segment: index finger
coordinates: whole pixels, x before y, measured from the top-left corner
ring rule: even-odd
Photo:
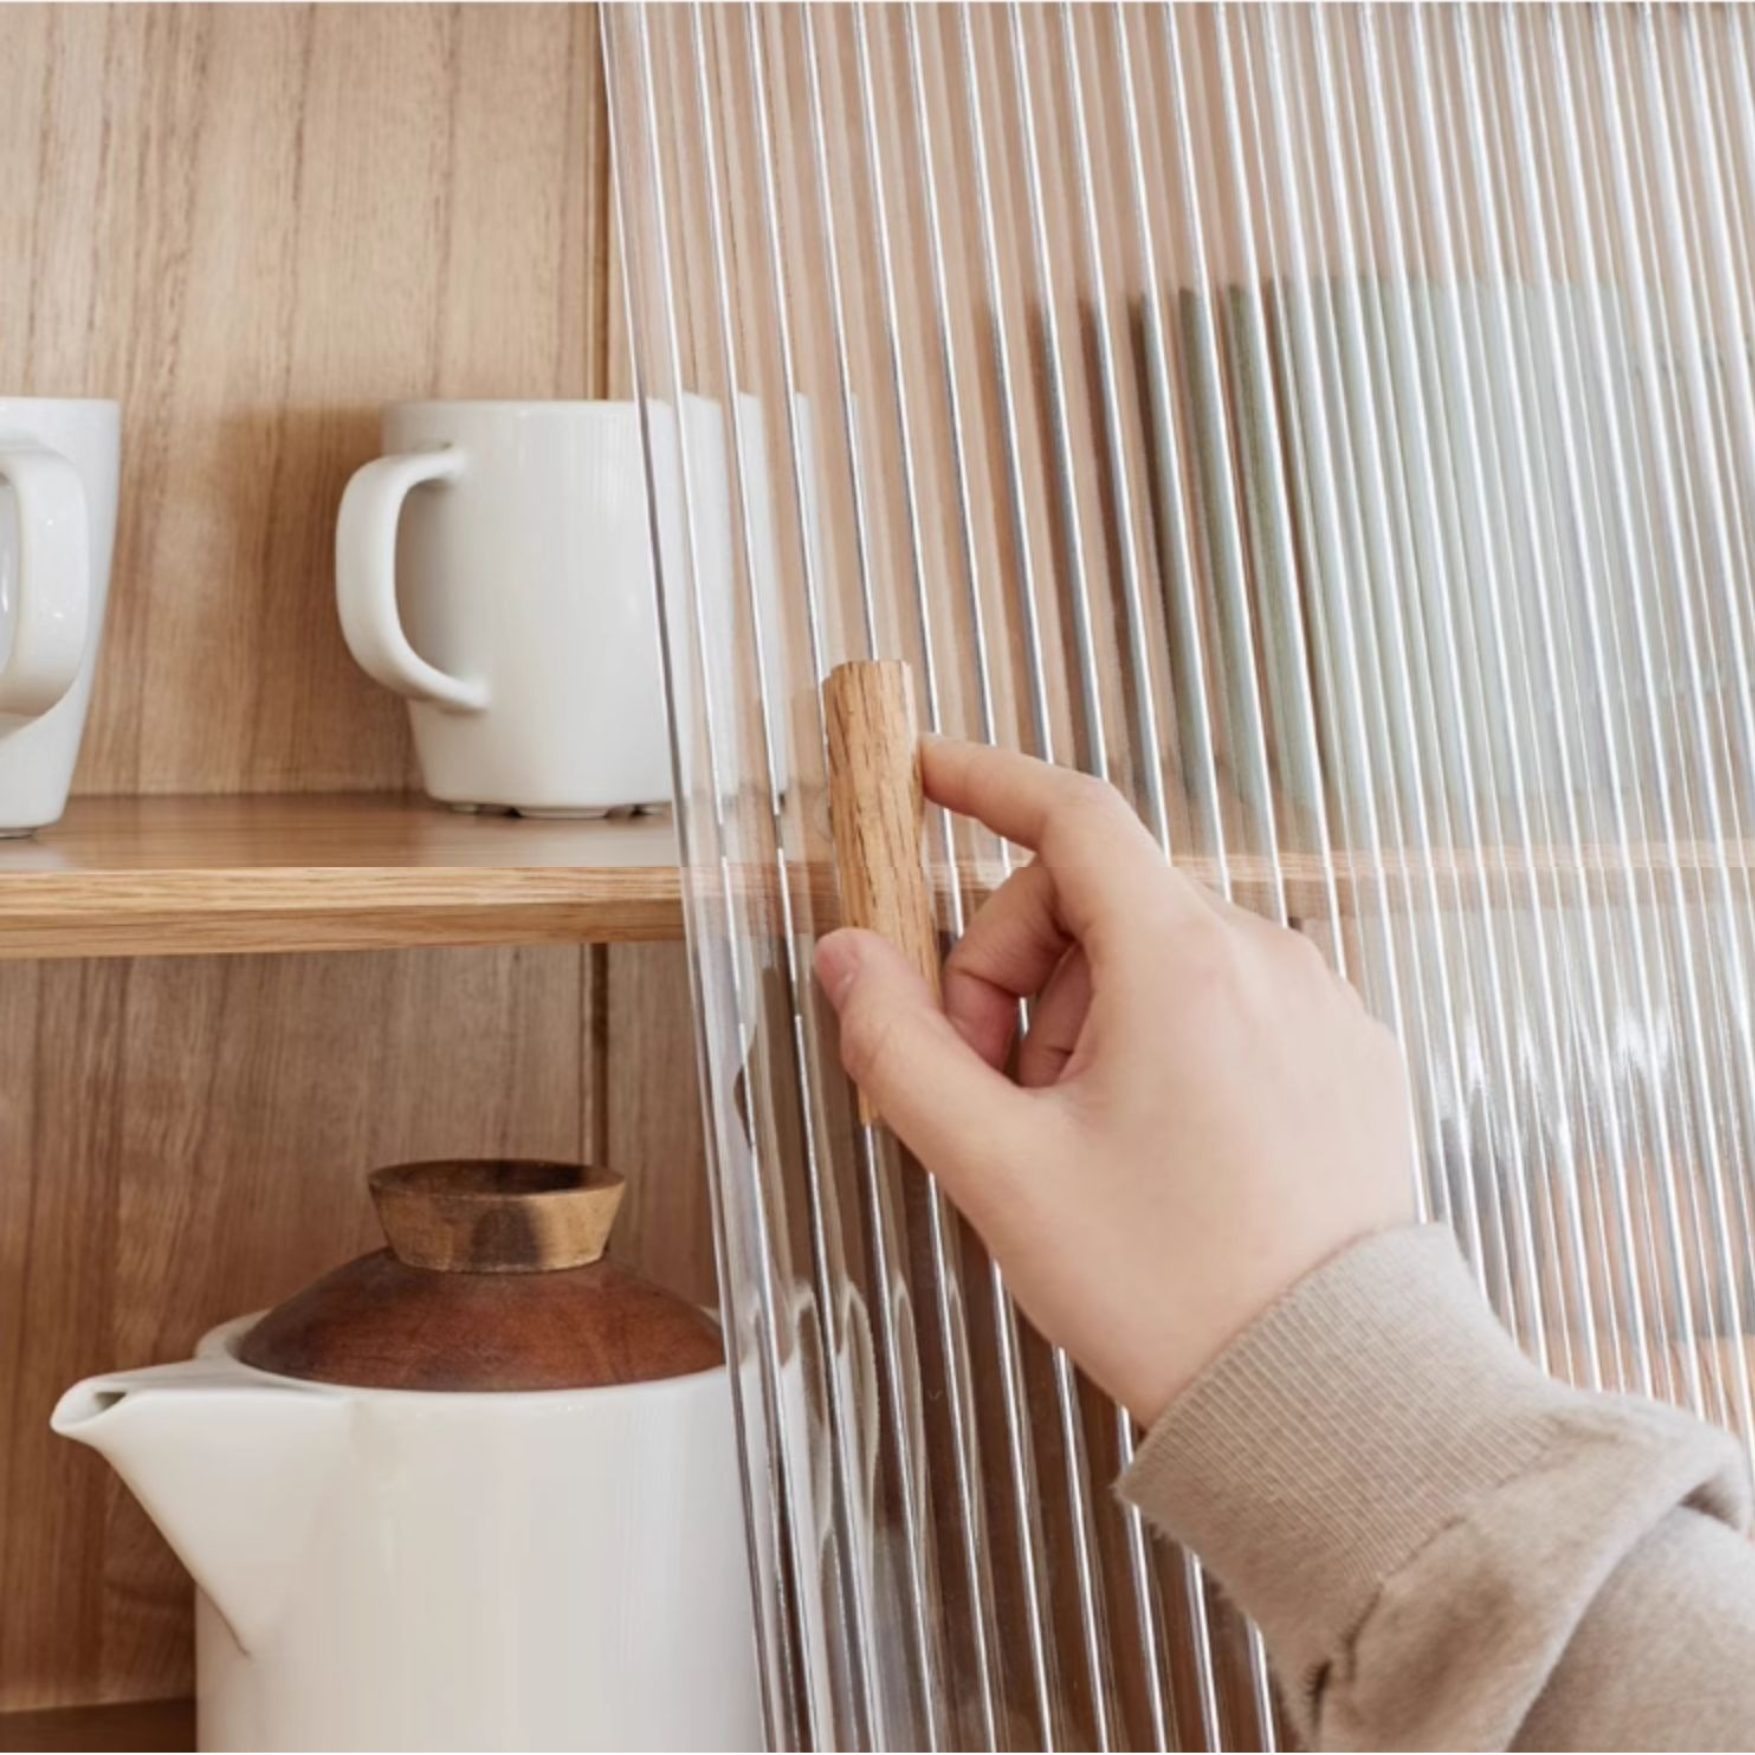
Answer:
[[[933,738],[922,745],[922,775],[926,795],[948,809],[974,818],[1005,839],[1033,851],[1053,878],[1060,912],[1069,930],[1089,947],[1107,925],[1124,931],[1144,914],[1162,918],[1165,908],[1199,910],[1204,907],[1188,880],[1174,870],[1135,812],[1116,789],[1092,777],[996,746]]]

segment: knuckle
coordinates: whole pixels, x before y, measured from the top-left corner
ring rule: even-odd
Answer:
[[[1178,919],[1166,928],[1165,941],[1173,979],[1184,991],[1194,990],[1211,997],[1238,985],[1241,961],[1237,939],[1215,918],[1195,917]]]
[[[1112,821],[1122,818],[1133,820],[1134,813],[1124,797],[1114,785],[1095,776],[1081,773],[1074,775],[1067,789],[1067,807],[1069,811],[1093,821]]]
[[[1332,971],[1327,958],[1317,942],[1302,932],[1286,929],[1278,936],[1277,949],[1291,967],[1310,977],[1331,978]]]

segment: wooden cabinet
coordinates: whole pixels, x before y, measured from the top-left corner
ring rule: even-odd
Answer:
[[[594,12],[586,6],[22,7],[0,12],[0,395],[112,395],[123,402],[123,497],[107,638],[72,807],[56,829],[0,848],[0,1592],[0,1714],[182,1696],[191,1688],[187,1578],[99,1458],[47,1432],[55,1395],[86,1371],[180,1357],[213,1321],[271,1302],[374,1240],[363,1176],[372,1165],[432,1153],[536,1153],[601,1159],[631,1177],[617,1247],[684,1293],[711,1296],[712,1263],[673,844],[668,823],[543,824],[450,815],[419,797],[402,703],[365,680],[344,651],[333,610],[332,523],[344,480],[376,448],[379,405],[406,396],[607,396],[618,392],[606,129]],[[44,1720],[0,1720],[0,1745],[46,1747]],[[99,1720],[75,1717],[65,1746],[91,1747]]]

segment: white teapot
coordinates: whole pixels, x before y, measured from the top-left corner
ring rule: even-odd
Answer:
[[[747,1557],[729,1381],[712,1320],[601,1254],[622,1186],[612,1174],[544,1163],[439,1163],[378,1172],[371,1185],[391,1248],[346,1264],[265,1316],[232,1321],[204,1337],[193,1361],[87,1379],[60,1399],[53,1428],[105,1454],[167,1537],[197,1583],[198,1741],[202,1749],[748,1749],[762,1744]]]

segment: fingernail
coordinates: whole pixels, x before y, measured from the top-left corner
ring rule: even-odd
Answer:
[[[815,965],[820,980],[830,1000],[838,1007],[857,973],[858,961],[857,943],[838,930],[819,942],[815,955]]]

